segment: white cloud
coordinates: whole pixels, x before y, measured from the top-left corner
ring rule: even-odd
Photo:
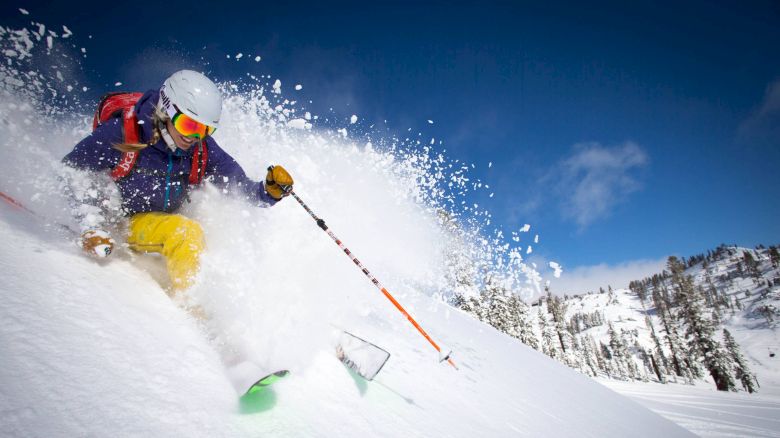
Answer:
[[[738,130],[739,137],[747,141],[763,140],[776,141],[780,138],[780,104],[780,79],[778,79],[767,85],[762,101],[746,120],[741,123]]]
[[[573,220],[582,230],[595,221],[609,216],[616,205],[625,200],[629,195],[642,187],[635,173],[648,164],[648,156],[640,146],[631,141],[615,147],[605,147],[598,143],[583,143],[575,145],[572,154],[563,160],[545,177],[545,181],[550,181],[559,199],[561,211],[565,218]]]
[[[611,285],[613,289],[622,288],[627,288],[630,281],[639,280],[660,272],[666,267],[666,257],[656,260],[638,260],[625,262],[614,265],[603,264],[588,266],[580,266],[572,268],[563,266],[563,272],[560,278],[554,278],[553,272],[546,272],[543,276],[545,280],[549,280],[552,293],[558,295],[569,294],[567,295],[583,294],[589,291],[597,292],[601,286],[606,290]]]
[[[780,79],[778,79],[768,85],[765,94],[762,104],[758,111],[758,115],[764,116],[777,111],[780,110]]]

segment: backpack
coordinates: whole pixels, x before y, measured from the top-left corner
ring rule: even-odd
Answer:
[[[133,144],[139,144],[140,140],[138,120],[135,113],[135,105],[144,93],[132,92],[112,92],[103,96],[100,100],[93,118],[93,131],[101,124],[112,118],[122,117],[123,137],[124,143]],[[200,141],[193,152],[192,166],[189,177],[189,184],[198,184],[202,182],[205,172],[208,156],[206,141]],[[129,175],[136,163],[140,151],[134,152],[124,152],[119,162],[110,173],[113,180],[117,181]]]

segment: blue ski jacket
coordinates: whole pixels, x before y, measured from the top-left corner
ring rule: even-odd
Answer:
[[[189,182],[194,146],[187,151],[178,148],[171,150],[162,138],[156,142],[141,150],[135,165],[130,173],[116,182],[122,197],[122,207],[125,214],[130,215],[143,212],[174,212],[180,208],[192,188]],[[73,150],[64,157],[63,162],[72,167],[85,170],[102,171],[113,169],[120,161],[122,153],[113,146],[124,142],[122,117],[109,119],[76,145]],[[218,145],[212,137],[207,137],[208,158],[204,179],[227,191],[244,195],[253,203],[259,206],[273,206],[277,201],[267,194],[262,183],[249,179],[238,163]],[[159,90],[149,90],[141,97],[134,108],[141,128],[140,143],[149,143],[153,136],[153,114],[159,98]]]

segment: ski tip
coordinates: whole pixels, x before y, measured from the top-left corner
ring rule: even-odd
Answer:
[[[252,394],[261,391],[270,386],[279,380],[289,375],[291,373],[287,370],[280,370],[266,376],[260,379],[256,382],[246,391],[245,395]]]

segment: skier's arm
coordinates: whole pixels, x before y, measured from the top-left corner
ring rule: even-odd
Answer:
[[[122,141],[122,129],[118,118],[108,121],[78,143],[62,160],[67,166],[61,173],[62,190],[68,199],[71,213],[83,234],[82,245],[87,252],[100,256],[109,255],[111,247],[105,252],[106,245],[113,246],[113,241],[104,230],[107,220],[105,213],[107,198],[103,189],[108,181],[100,181],[109,178],[97,172],[109,169],[116,165],[121,157],[121,153],[112,146]]]
[[[222,189],[233,193],[237,193],[246,197],[254,204],[263,207],[271,206],[278,202],[278,200],[269,195],[265,188],[264,183],[251,180],[245,173],[239,164],[226,152],[218,146],[214,140],[210,138],[208,141],[208,162],[206,170],[206,177],[214,184]]]
[[[122,153],[113,146],[123,142],[123,136],[121,118],[112,118],[97,128],[88,136],[82,140],[63,158],[63,162],[69,166],[78,169],[96,171],[104,170],[112,168],[118,163],[121,158]]]

